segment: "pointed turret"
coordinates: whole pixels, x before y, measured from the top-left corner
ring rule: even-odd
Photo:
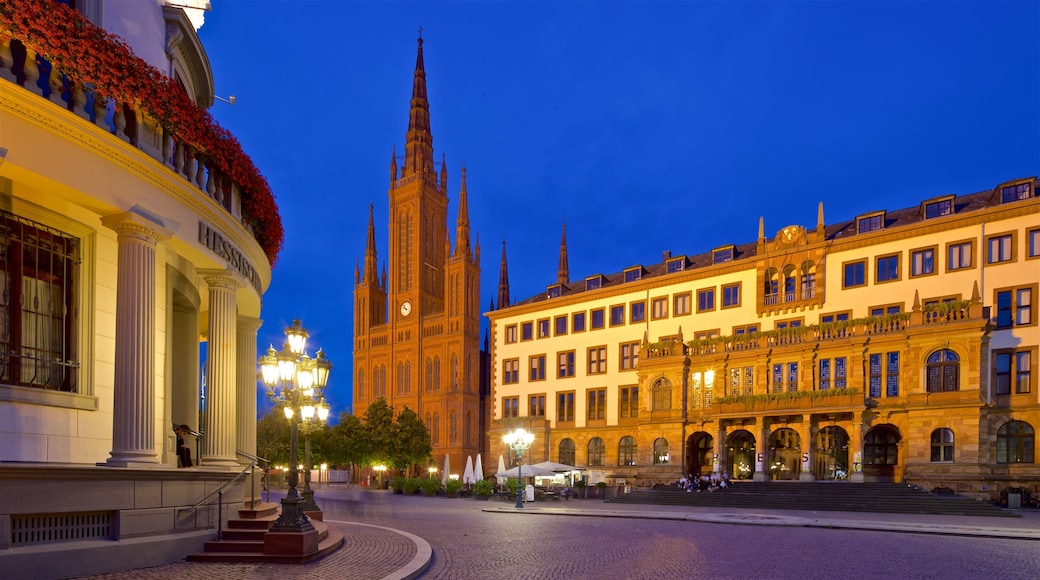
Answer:
[[[355,262],[354,281],[355,285],[359,284],[360,282],[360,269],[359,262],[356,258]]]
[[[565,285],[569,282],[569,270],[566,240],[566,224],[563,223],[559,258],[557,278],[557,283]]]
[[[459,196],[459,202],[457,222],[456,243],[456,250],[455,255],[465,259],[469,259],[471,255],[469,222],[468,211],[468,200],[466,174],[466,169],[464,165],[461,170],[461,184]]]
[[[480,259],[481,249],[480,245],[479,232],[475,236],[475,242],[473,254],[473,263],[479,265]]]
[[[398,170],[396,156],[396,146],[392,146],[392,154],[390,168],[390,185],[392,186],[397,179]]]
[[[440,188],[442,192],[447,192],[447,180],[446,159],[446,155],[442,153],[442,159],[440,177]]]
[[[506,243],[503,239],[502,246],[502,252],[500,268],[500,277],[498,289],[498,308],[502,308],[510,306],[509,291],[508,271],[506,253]]]
[[[403,177],[418,173],[432,179],[436,178],[433,159],[432,135],[430,129],[429,104],[427,99],[426,82],[423,57],[423,40],[420,35],[418,39],[417,59],[415,68],[407,134],[406,135],[406,147]]]
[[[377,281],[377,263],[376,246],[374,228],[374,206],[370,203],[370,210],[365,255],[365,262],[363,274],[363,281],[367,284],[375,284]]]

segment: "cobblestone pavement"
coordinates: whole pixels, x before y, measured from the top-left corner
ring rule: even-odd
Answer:
[[[92,579],[239,578],[401,578],[418,569],[422,579],[493,578],[713,578],[954,578],[1036,578],[1040,560],[1040,511],[1022,511],[1023,518],[986,518],[919,515],[694,508],[612,504],[592,499],[526,505],[521,514],[508,502],[404,496],[334,486],[316,491],[316,499],[325,512],[325,521],[344,529],[347,545],[322,560],[305,565],[180,563],[101,576]],[[429,561],[424,570],[414,565],[421,560]]]

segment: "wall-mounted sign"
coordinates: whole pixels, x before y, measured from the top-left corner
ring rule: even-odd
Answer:
[[[258,294],[262,293],[260,277],[255,269],[238,248],[224,238],[219,231],[200,221],[199,226],[199,242],[204,245],[226,261],[229,267],[239,273],[252,284]]]

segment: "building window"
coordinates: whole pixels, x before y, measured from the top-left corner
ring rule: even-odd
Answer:
[[[901,311],[902,305],[884,305],[880,306],[874,306],[869,308],[869,315],[872,317],[883,317],[883,316],[899,314]]]
[[[568,318],[566,315],[555,317],[555,335],[558,336],[567,334],[567,326]]]
[[[864,464],[869,465],[898,465],[898,452],[899,438],[897,433],[891,428],[881,426],[868,432],[864,439]]]
[[[847,357],[837,357],[833,359],[821,359],[818,366],[819,376],[819,380],[818,384],[820,390],[827,390],[831,388],[840,389],[846,388]]]
[[[654,411],[671,410],[671,384],[666,378],[659,378],[654,384],[652,388],[652,407]]]
[[[625,322],[625,308],[622,304],[617,306],[612,306],[610,309],[610,325],[613,326],[623,325]]]
[[[602,278],[598,276],[586,279],[586,291],[593,290],[601,288],[602,284]]]
[[[550,325],[548,319],[542,319],[537,322],[538,335],[538,339],[550,337]]]
[[[670,457],[668,450],[668,443],[666,439],[662,438],[658,438],[654,440],[653,449],[653,463],[656,465],[665,465],[669,463]]]
[[[605,309],[597,309],[592,311],[591,312],[591,328],[594,330],[599,329],[603,329],[605,326]]]
[[[558,353],[558,378],[570,378],[575,376],[575,351],[566,351]]]
[[[624,278],[625,282],[632,282],[637,281],[641,279],[642,269],[641,267],[633,269],[624,272]]]
[[[1008,203],[1014,201],[1027,199],[1031,197],[1030,184],[1028,183],[1019,184],[1003,187],[1001,191],[1001,203]]]
[[[587,400],[588,404],[587,413],[587,419],[592,421],[605,419],[606,400],[606,389],[592,389],[587,392],[588,396]]]
[[[624,436],[619,443],[619,452],[618,465],[625,466],[632,466],[636,465],[637,448],[636,443],[634,438],[630,436]]]
[[[559,285],[550,286],[547,290],[547,298],[559,298],[562,294],[562,287]]]
[[[864,286],[866,285],[866,260],[860,260],[843,264],[844,277],[843,275],[843,288],[850,288]]]
[[[39,223],[0,210],[0,345],[0,383],[73,393],[78,391],[77,373],[78,363],[75,335],[79,327],[76,314],[79,310],[76,290],[79,282],[80,243],[78,239]]]
[[[529,416],[534,417],[545,417],[545,394],[540,394],[538,395],[533,395],[529,397]]]
[[[798,328],[802,326],[804,321],[801,317],[796,319],[791,319],[787,320],[777,321],[774,324],[776,330],[781,330],[791,328]]]
[[[508,397],[503,399],[503,418],[515,418],[519,416],[518,412],[519,408],[519,401],[518,397]]]
[[[1027,242],[1028,258],[1035,258],[1040,257],[1040,228],[1028,230],[1027,233]]]
[[[759,327],[756,323],[751,325],[746,325],[733,327],[733,334],[738,335],[751,334],[759,332]]]
[[[719,249],[713,251],[713,263],[716,264],[732,261],[734,257],[734,251],[733,246]]]
[[[630,323],[637,323],[645,321],[646,315],[645,309],[646,305],[645,301],[641,301],[637,302],[633,302],[630,306]]]
[[[529,357],[529,381],[540,381],[545,380],[545,367],[546,357],[543,353],[542,355],[537,355]]]
[[[698,306],[697,311],[702,312],[715,310],[715,288],[710,288],[708,289],[698,290],[697,294],[698,300]]]
[[[573,391],[558,393],[557,410],[557,422],[574,422],[574,414],[575,392]]]
[[[928,357],[926,367],[926,390],[930,392],[953,391],[959,390],[959,358],[953,350],[943,349],[933,353]]]
[[[687,292],[688,293],[676,294],[673,301],[674,303],[673,312],[675,316],[686,315],[691,314],[692,294]],[[667,308],[666,303],[663,307]],[[665,310],[665,315],[668,315]]]
[[[572,319],[572,332],[581,332],[585,331],[585,322],[586,316],[585,312],[578,312],[573,314]]]
[[[995,363],[995,386],[997,395],[1011,395],[1012,383],[1016,394],[1031,393],[1031,350],[1002,350],[994,351]]]
[[[519,363],[519,359],[508,359],[503,362],[503,384],[513,384],[518,383]]]
[[[1014,238],[1013,234],[1003,234],[994,236],[987,237],[987,264],[993,264],[1009,262],[1014,261]]]
[[[517,342],[517,329],[516,325],[505,326],[505,343],[510,344]]]
[[[529,322],[521,323],[521,340],[525,341],[533,339],[533,323]]]
[[[601,438],[595,437],[588,443],[588,466],[603,466],[604,464],[605,447],[604,442]]]
[[[859,218],[857,220],[857,231],[861,234],[882,229],[883,223],[883,214],[876,215]]]
[[[574,441],[568,438],[561,441],[559,447],[559,462],[568,465],[574,466],[576,461],[576,447]]]
[[[841,322],[848,321],[851,315],[851,311],[844,311],[831,314],[820,315],[820,324],[828,324],[836,322]]]
[[[1035,324],[1032,315],[1032,302],[1033,290],[1036,285],[1023,287],[1000,289],[995,290],[996,318],[996,327],[1001,328],[1006,328],[1014,326],[1027,326]]]
[[[674,259],[667,262],[666,269],[666,273],[672,273],[681,271],[685,270],[686,260],[685,256],[680,258]]]
[[[932,431],[930,440],[931,456],[931,462],[954,462],[954,435],[952,430],[947,428],[940,428]]]
[[[997,464],[1021,463],[1034,463],[1035,436],[1032,426],[1022,421],[1010,421],[1000,427],[997,432]]]
[[[901,278],[900,273],[900,254],[884,256],[876,258],[876,282],[880,283],[899,280]]]
[[[943,200],[925,203],[925,218],[930,219],[942,216],[953,214],[953,199],[943,199]]]
[[[606,350],[606,346],[595,347],[589,348],[587,352],[588,368],[587,374],[590,375],[602,374],[607,372]]]
[[[723,300],[722,307],[727,308],[738,307],[741,303],[741,287],[739,283],[722,286],[722,294]]]
[[[952,243],[947,245],[947,270],[951,271],[971,268],[973,265],[973,242],[970,241]]]
[[[652,319],[660,319],[668,317],[668,301],[666,297],[653,298],[651,302],[652,314]]]
[[[619,414],[620,418],[637,418],[639,406],[639,386],[630,386],[619,388],[620,396],[620,405]]]
[[[620,357],[620,368],[622,371],[627,370],[634,370],[638,362],[638,357],[641,346],[641,342],[630,342],[628,343],[622,343],[620,346],[621,359]]]
[[[933,248],[911,251],[911,269],[910,273],[911,277],[915,277],[935,274],[935,248]]]
[[[899,353],[895,352],[870,354],[869,359],[869,397],[880,398],[882,395],[882,386],[884,385],[885,396],[894,397],[899,395]]]

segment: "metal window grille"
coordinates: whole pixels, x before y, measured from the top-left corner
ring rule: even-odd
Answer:
[[[13,515],[11,519],[11,546],[19,546],[84,540],[113,539],[113,512],[84,512],[80,513],[46,514]]]

